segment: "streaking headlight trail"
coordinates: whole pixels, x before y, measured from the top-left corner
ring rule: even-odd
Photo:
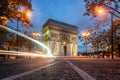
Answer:
[[[18,34],[18,35],[30,40],[39,45],[46,49],[49,56],[52,56],[50,49],[42,43],[32,38],[27,36],[22,33],[16,31],[8,27],[1,25],[0,26],[0,27],[5,29],[16,34]]]
[[[17,56],[24,56],[28,57],[26,56],[33,57],[56,57],[54,56],[45,55],[33,53],[23,52],[12,51],[0,50],[0,54],[10,55]]]

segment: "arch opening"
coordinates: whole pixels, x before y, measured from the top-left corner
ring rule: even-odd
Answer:
[[[61,39],[61,43],[62,51],[63,56],[67,56],[67,50],[68,38],[65,36],[64,35]]]

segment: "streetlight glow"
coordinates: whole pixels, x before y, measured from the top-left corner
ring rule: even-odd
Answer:
[[[38,32],[33,32],[32,35],[36,37],[40,36],[42,35]]]
[[[28,11],[26,13],[27,18],[30,18],[31,17],[31,13],[32,12]]]
[[[87,37],[88,36],[91,34],[88,32],[84,32],[82,35]]]
[[[97,13],[103,14],[104,11],[102,9],[97,11],[99,12]]]
[[[85,39],[86,51],[86,58],[87,56],[87,45],[88,37],[90,34],[90,32],[83,32],[82,35]]]
[[[99,15],[105,15],[106,13],[106,11],[104,7],[97,7],[96,9],[96,13]]]

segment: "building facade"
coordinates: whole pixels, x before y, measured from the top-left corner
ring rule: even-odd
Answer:
[[[50,19],[43,25],[43,29],[42,32],[43,36],[42,40],[44,44],[48,46],[50,49],[52,54],[56,56],[77,56],[78,52],[78,41],[77,43],[78,39],[78,35],[77,37],[78,33],[77,28],[78,27],[71,25],[61,22],[51,19]]]

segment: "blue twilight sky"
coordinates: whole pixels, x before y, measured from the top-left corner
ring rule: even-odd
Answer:
[[[31,20],[34,26],[33,31],[40,31],[42,30],[42,26],[49,18],[64,22],[70,24],[78,26],[78,30],[80,33],[86,30],[88,26],[89,27],[91,24],[92,26],[92,20],[91,22],[90,17],[86,16],[83,16],[83,15],[85,11],[85,9],[84,4],[85,6],[84,0],[32,0],[33,11]],[[79,51],[83,51],[81,52],[85,51],[85,46],[79,41],[78,40],[79,46]]]
[[[32,21],[34,25],[34,29],[39,31],[40,30],[42,29],[42,25],[50,18],[60,21],[70,24],[78,26],[80,31],[83,31],[87,28],[85,27],[89,27],[91,22],[89,20],[88,16],[83,16],[83,15],[85,11],[84,3],[83,0],[32,0],[33,9],[34,11],[32,15]]]
[[[94,21],[89,18],[91,17],[87,16],[83,16],[83,15],[85,11],[85,7],[84,4],[85,6],[84,0],[32,0],[32,6],[34,11],[32,12],[31,21],[32,22],[34,27],[33,28],[29,28],[29,30],[36,31],[40,32],[42,30],[42,26],[49,18],[53,19],[66,23],[74,25],[78,27],[79,34],[80,33],[81,33],[88,29],[88,27],[95,25],[93,23]],[[85,51],[85,47],[82,42],[79,41],[81,40],[78,40],[79,50],[80,51],[82,52]],[[16,23],[8,23],[9,25],[16,26]],[[19,29],[24,29],[24,27],[19,27]]]

